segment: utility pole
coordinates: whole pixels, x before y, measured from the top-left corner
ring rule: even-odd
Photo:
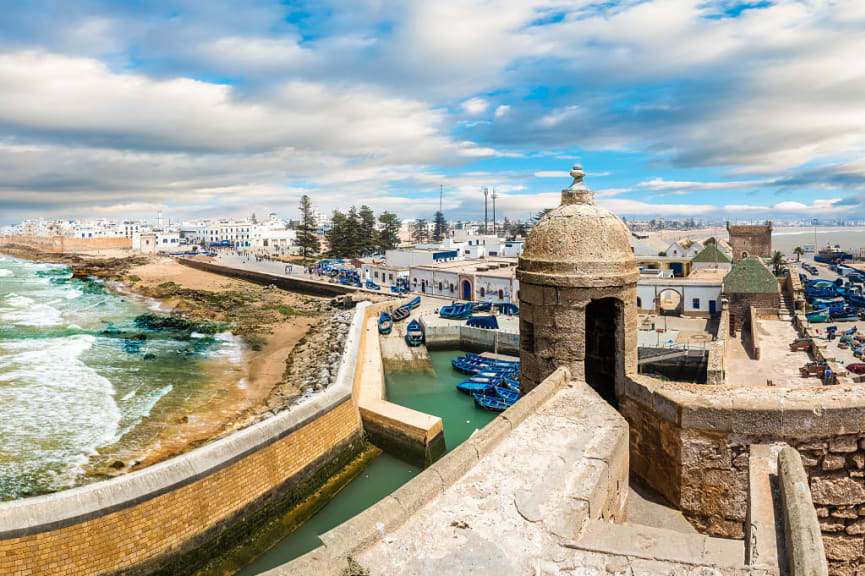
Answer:
[[[489,191],[487,187],[484,187],[483,191],[484,197],[485,220],[484,221],[484,235],[488,234],[488,199],[488,195]]]
[[[493,210],[493,235],[497,234],[496,229],[497,231],[496,220],[496,201],[497,197],[494,187],[492,192]]]
[[[442,206],[443,190],[443,185],[440,184],[440,207],[439,212],[443,214]]]

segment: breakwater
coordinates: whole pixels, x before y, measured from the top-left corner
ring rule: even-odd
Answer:
[[[309,399],[251,427],[151,467],[113,479],[52,494],[0,504],[0,515],[4,520],[0,533],[0,573],[52,574],[53,567],[63,565],[71,575],[110,574],[145,574],[162,569],[182,573],[183,567],[196,565],[202,558],[215,553],[226,542],[236,541],[268,517],[302,501],[362,448],[362,430],[358,411],[351,398],[365,304],[360,304],[350,328],[335,384]]]

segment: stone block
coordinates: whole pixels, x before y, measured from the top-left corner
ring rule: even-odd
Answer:
[[[467,444],[463,444],[453,450],[432,465],[428,470],[433,470],[441,476],[445,490],[464,475],[478,462],[479,458],[475,448]]]
[[[850,561],[859,559],[863,552],[863,538],[846,535],[823,535],[823,542],[827,559],[833,560]]]
[[[824,519],[819,522],[820,530],[824,533],[835,533],[844,532],[845,528],[845,523],[841,521],[829,519]]]
[[[668,390],[660,390],[655,392],[653,399],[653,403],[652,407],[657,415],[671,423],[679,425],[681,421],[680,412],[680,406],[678,402]]]
[[[706,470],[703,477],[700,511],[707,516],[715,515],[723,517],[729,512],[737,496],[744,503],[746,499],[746,493],[737,494],[734,477],[729,470]]]
[[[793,400],[785,399],[779,404],[782,414],[782,434],[786,437],[795,437],[805,434],[812,436],[825,436],[833,431],[826,429],[827,423],[823,408],[815,405],[813,399],[799,399]]]
[[[858,447],[858,440],[856,436],[852,435],[846,435],[844,436],[836,436],[829,439],[829,451],[835,453],[852,453],[857,451]]]
[[[823,470],[840,470],[845,467],[846,459],[844,456],[836,454],[828,454],[823,457],[823,460],[821,466]]]
[[[855,535],[860,536],[865,533],[865,517],[852,523],[846,527],[846,533],[850,535]]]
[[[364,548],[379,540],[386,533],[396,528],[407,518],[408,514],[399,502],[393,496],[388,496],[371,507],[336,527],[321,535],[320,538],[325,546],[329,555],[335,558],[350,556],[356,551]]]
[[[730,398],[720,397],[705,397],[681,402],[681,428],[686,429],[698,429],[716,432],[732,432],[732,402]]]
[[[725,436],[696,433],[692,431],[682,431],[682,464],[685,469],[705,469],[709,468],[724,469],[730,469],[732,462],[732,455]],[[747,454],[745,460],[747,464]]]
[[[849,459],[852,465],[856,468],[861,470],[861,469],[865,468],[865,456],[861,453],[855,453],[850,456]]]
[[[483,458],[493,450],[512,430],[512,423],[501,415],[489,423],[480,430],[472,434],[467,441],[476,448],[479,458]]]
[[[732,408],[732,426],[733,432],[741,434],[763,436],[780,436],[782,432],[782,416],[781,403],[773,398],[734,398]]]
[[[392,493],[392,497],[396,499],[406,511],[407,515],[411,515],[442,493],[444,489],[442,478],[438,473],[431,471],[424,471]]]
[[[608,482],[609,476],[607,464],[599,460],[589,459],[584,459],[580,462],[578,470],[567,489],[567,497],[588,502],[589,518],[597,519],[602,517],[607,500],[609,486]]]
[[[843,506],[856,505],[865,503],[865,487],[862,482],[848,477],[839,475],[812,477],[810,481],[812,497],[815,504],[833,506]]]
[[[835,510],[831,513],[831,517],[835,518],[844,519],[854,519],[858,518],[858,511],[854,506],[849,508],[839,508]]]

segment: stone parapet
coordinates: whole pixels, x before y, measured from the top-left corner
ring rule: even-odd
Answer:
[[[808,486],[808,479],[799,454],[795,449],[788,446],[781,449],[778,455],[778,481],[780,488],[784,520],[784,533],[788,573],[792,576],[828,576],[828,567],[819,523],[812,501],[812,496]]]
[[[362,432],[359,414],[351,399],[365,304],[361,304],[350,327],[335,384],[314,397],[250,427],[166,461],[117,478],[48,495],[0,503],[0,574],[56,575],[60,566],[66,575],[122,574],[144,574],[170,566],[182,571],[193,567],[185,555],[217,554],[220,536],[230,531],[235,538],[270,514],[288,510],[310,494],[362,448]]]

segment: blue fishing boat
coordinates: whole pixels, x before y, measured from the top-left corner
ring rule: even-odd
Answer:
[[[380,334],[386,335],[391,333],[393,322],[392,316],[386,312],[382,312],[379,317],[378,323],[378,327]]]
[[[828,322],[830,318],[830,314],[828,309],[823,309],[807,313],[806,314],[806,318],[808,321],[813,323]]]
[[[850,308],[835,312],[830,311],[830,318],[834,321],[855,321],[859,320],[859,315],[857,311]]]
[[[473,393],[472,395],[476,404],[480,407],[490,411],[499,412],[503,412],[514,403],[509,403],[498,395],[479,393]]]
[[[519,360],[513,360],[515,361],[497,359],[495,360],[471,353],[466,353],[464,357],[468,361],[473,361],[478,362],[495,364],[502,365],[510,365],[518,367],[519,365]]]
[[[380,290],[380,286],[376,284],[370,280],[365,281],[365,286],[367,289],[374,290]]]
[[[416,309],[420,305],[421,301],[421,299],[419,296],[414,298],[407,303],[407,306],[412,310]]]
[[[498,329],[499,325],[495,316],[483,316],[481,317],[472,317],[466,320],[466,326],[488,329]]]
[[[512,316],[519,314],[519,307],[513,303],[503,302],[495,303],[494,305],[500,313],[505,315]]]
[[[496,394],[511,405],[517,401],[520,397],[520,392],[504,386],[496,386],[493,390]]]
[[[409,317],[411,310],[408,306],[404,305],[399,307],[393,311],[392,316],[394,322],[398,322],[404,320]]]
[[[846,295],[847,302],[852,306],[861,308],[865,308],[865,296],[862,295],[861,292],[851,292]]]
[[[472,308],[472,312],[488,312],[492,310],[492,302],[472,302],[471,304]]]
[[[817,298],[813,299],[812,305],[815,310],[829,309],[830,313],[839,312],[845,308],[845,299],[842,297],[836,297],[827,299],[821,298]]]
[[[463,393],[470,394],[481,392],[485,392],[495,387],[495,382],[481,381],[477,381],[474,379],[468,379],[456,385],[456,388]]]
[[[443,306],[439,311],[440,317],[445,319],[460,320],[466,319],[471,317],[471,304],[455,304],[448,306]]]
[[[416,319],[414,319],[407,325],[405,339],[408,345],[413,347],[420,346],[424,340],[424,329],[422,324]]]

